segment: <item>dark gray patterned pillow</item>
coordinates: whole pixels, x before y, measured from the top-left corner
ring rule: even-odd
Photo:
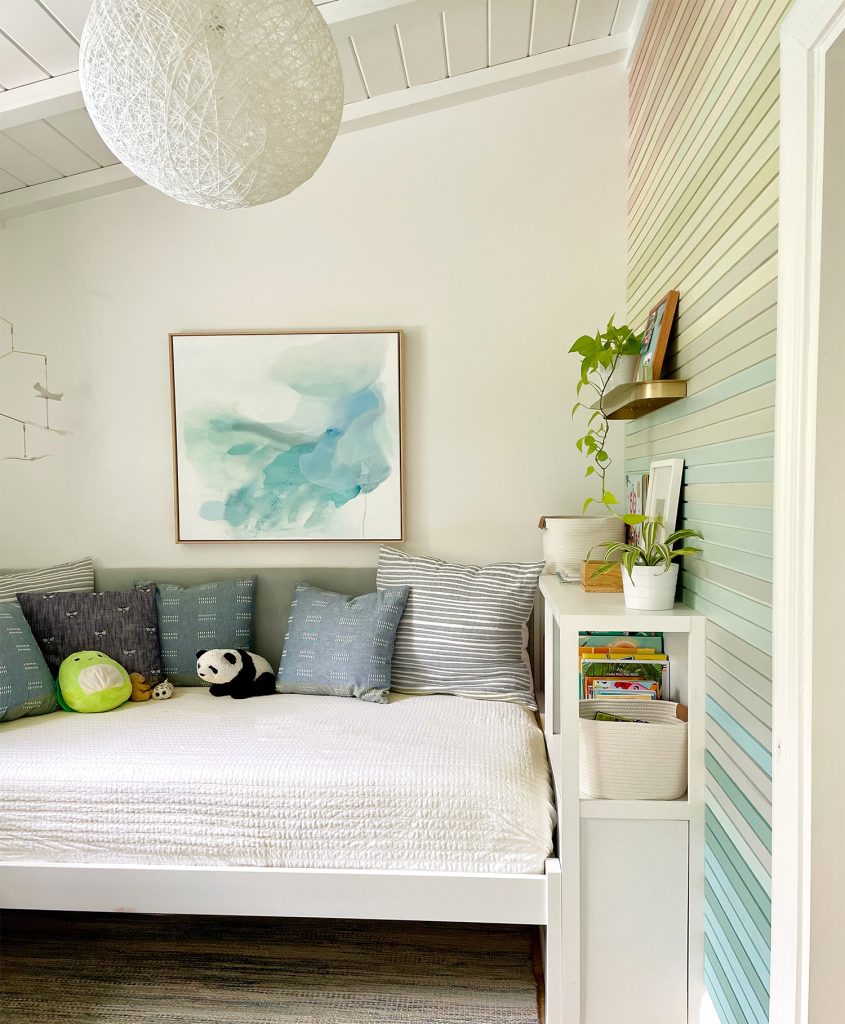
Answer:
[[[139,672],[149,681],[159,680],[163,676],[154,592],[131,590],[123,592],[106,592],[89,594],[45,592],[21,593],[17,595],[20,605],[51,671],[55,677],[62,661],[70,654],[85,650],[99,651],[114,659],[129,672]]]

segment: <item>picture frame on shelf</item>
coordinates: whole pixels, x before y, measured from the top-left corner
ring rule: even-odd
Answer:
[[[652,462],[650,466],[647,497],[646,497],[644,514],[650,517],[658,516],[663,519],[662,537],[672,533],[676,528],[684,464],[684,459],[667,459]]]
[[[626,480],[625,514],[635,514],[640,515],[644,514],[648,491],[649,473],[627,473]],[[626,525],[626,543],[639,545],[641,536],[641,526]]]
[[[671,336],[679,300],[679,292],[674,290],[668,292],[649,312],[642,338],[639,361],[636,376],[637,381],[661,380],[669,340]]]

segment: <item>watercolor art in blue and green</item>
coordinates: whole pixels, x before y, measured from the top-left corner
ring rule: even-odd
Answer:
[[[180,540],[400,540],[402,535],[399,379],[399,336],[397,332],[366,333],[234,335],[173,335],[172,340],[178,498],[178,534]]]

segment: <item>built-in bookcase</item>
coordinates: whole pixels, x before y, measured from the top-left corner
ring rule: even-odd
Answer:
[[[703,981],[704,646],[706,618],[681,604],[661,613],[627,610],[622,595],[584,593],[578,585],[560,583],[555,576],[543,576],[540,587],[544,609],[544,731],[555,784],[562,888],[563,952],[561,1000],[564,1020],[586,1024],[689,1024],[698,1020]],[[584,631],[662,631],[670,666],[669,692],[663,696],[688,706],[688,792],[680,800],[594,800],[581,795],[579,763],[579,634]]]

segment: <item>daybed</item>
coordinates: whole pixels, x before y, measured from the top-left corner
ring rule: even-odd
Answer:
[[[369,704],[345,698],[277,695],[236,702],[213,698],[201,689],[178,688],[174,699],[158,704],[128,705],[104,715],[51,715],[5,723],[0,748],[3,781],[0,826],[0,906],[11,908],[512,923],[542,926],[547,960],[545,1014],[549,1024],[562,1023],[562,948],[560,863],[554,855],[555,804],[543,736],[535,714],[520,705],[450,696],[392,696],[389,705]],[[255,624],[255,647],[277,661],[298,570],[259,571]],[[350,594],[375,589],[372,570],[311,570],[312,582]],[[146,576],[192,583],[238,575],[234,571],[144,572]],[[103,570],[96,581],[101,589],[123,589],[139,576],[131,570]]]
[[[452,696],[392,696],[389,704],[369,704],[346,698],[280,694],[237,702],[188,688],[160,705],[127,706],[103,715],[47,715],[3,724],[0,742],[3,802],[0,819],[0,907],[28,909],[447,921],[538,925],[544,942],[544,1024],[676,1024],[697,1020],[703,970],[702,935],[690,924],[703,920],[703,617],[682,607],[663,613],[629,613],[616,595],[586,595],[543,577],[544,615],[535,617],[534,659],[539,679],[542,730],[533,712],[517,704]],[[689,707],[689,793],[679,801],[584,800],[579,792],[578,630],[610,630],[663,630],[672,663],[672,697]],[[260,571],[255,622],[255,646],[276,661],[298,570]],[[365,570],[310,570],[313,582],[349,594],[373,590],[373,572]],[[215,570],[172,573],[148,570],[150,577],[198,582],[237,574]],[[128,570],[97,573],[100,588],[125,589],[138,574]]]

